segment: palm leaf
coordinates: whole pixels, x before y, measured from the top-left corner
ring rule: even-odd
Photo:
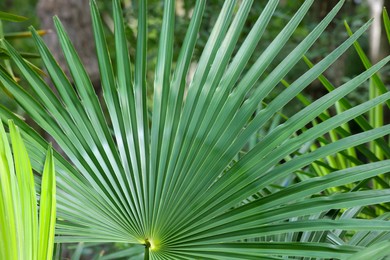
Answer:
[[[383,232],[378,247],[389,237],[390,227],[385,217],[372,220],[357,219],[355,214],[332,214],[332,209],[363,208],[370,205],[386,208],[390,198],[390,189],[362,190],[360,183],[390,171],[390,161],[373,161],[350,168],[342,169],[325,176],[295,181],[296,172],[303,172],[323,158],[346,149],[388,137],[390,126],[368,127],[364,132],[353,135],[343,132],[342,138],[312,151],[302,152],[301,147],[354,119],[362,121],[361,115],[390,99],[388,91],[356,107],[346,106],[345,110],[302,132],[298,132],[319,116],[324,118],[324,112],[356,88],[378,72],[390,59],[386,58],[353,79],[317,100],[252,141],[252,137],[266,127],[267,123],[337,60],[369,28],[370,22],[364,25],[321,61],[313,66],[266,106],[258,107],[280,81],[289,73],[325,30],[342,6],[342,0],[295,49],[266,76],[264,74],[291,36],[312,5],[313,0],[305,1],[283,30],[253,64],[248,64],[280,1],[269,1],[241,46],[237,44],[253,1],[225,1],[212,32],[200,58],[192,81],[187,85],[185,79],[191,63],[206,1],[197,1],[177,62],[172,61],[174,30],[174,0],[166,0],[153,88],[153,104],[147,104],[146,68],[147,40],[147,1],[139,1],[137,48],[133,76],[120,4],[115,0],[113,6],[116,60],[111,57],[99,12],[95,2],[90,3],[105,106],[100,103],[89,78],[60,21],[54,18],[58,36],[72,76],[67,78],[37,33],[32,28],[32,33],[43,62],[59,96],[57,96],[12,47],[5,41],[4,46],[35,93],[29,94],[0,69],[1,82],[33,119],[56,140],[69,162],[57,152],[53,153],[58,173],[58,205],[57,242],[119,242],[145,245],[144,259],[280,259],[284,257],[347,258],[361,251],[370,250],[369,243],[349,243],[348,230],[362,235],[368,232]],[[0,119],[13,118],[26,138],[34,169],[41,169],[47,143],[22,120],[0,105]],[[355,187],[349,192],[325,195],[323,191],[341,185]],[[284,188],[282,181],[288,178],[290,185]],[[107,107],[107,117],[101,107]]]
[[[37,200],[35,190],[34,177],[27,152],[19,131],[12,121],[9,121],[10,135],[13,155],[12,155],[7,136],[2,123],[0,121],[0,126],[1,138],[0,142],[1,152],[1,165],[2,167],[0,179],[1,183],[0,204],[0,215],[1,223],[0,234],[2,238],[0,245],[1,250],[0,255],[2,259],[51,259],[53,254],[55,222],[56,217],[55,176],[55,171],[52,159],[51,149],[48,150],[43,175],[43,182],[41,186],[41,193],[39,215],[39,224],[38,220]]]
[[[3,20],[15,22],[22,22],[26,20],[28,20],[28,18],[21,16],[9,13],[4,12],[0,12],[0,20]]]
[[[390,42],[390,21],[386,8],[384,8],[383,11],[383,21],[388,41]]]

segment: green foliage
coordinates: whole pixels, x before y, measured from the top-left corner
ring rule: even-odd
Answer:
[[[318,175],[323,176],[338,169],[343,169],[369,161],[378,161],[390,158],[390,152],[388,144],[384,138],[380,138],[370,143],[370,147],[368,150],[365,146],[360,146],[356,149],[352,147],[337,154],[328,156],[312,165],[314,172]],[[325,135],[318,139],[318,143],[313,143],[310,148],[312,151],[331,142],[336,142],[341,137],[350,136],[352,127],[355,132],[366,131],[383,126],[385,109],[384,104],[379,104],[368,111],[368,121],[365,116],[356,117],[353,121],[343,124],[340,128],[331,130],[328,139]],[[376,72],[370,80],[370,99],[372,100],[377,97],[388,92],[385,85],[382,80],[380,75]],[[367,181],[364,185],[382,188],[388,188],[389,179],[387,175],[382,175],[369,182]],[[372,65],[360,44],[356,41],[354,46],[359,58],[366,69],[370,68]],[[335,108],[337,115],[348,109],[351,109],[353,106],[347,99],[343,98],[335,104]],[[319,78],[319,80],[328,92],[335,90],[335,86],[322,74]],[[318,117],[321,122],[329,119],[332,112],[327,111]],[[304,96],[299,94],[298,99],[307,107],[311,102]],[[331,189],[332,191],[345,190],[350,190],[354,188],[353,185],[349,185]],[[344,23],[349,35],[352,36],[353,34],[346,20]],[[306,56],[304,60],[311,69],[314,66]],[[376,213],[371,211],[366,210],[365,213],[371,215],[376,215]],[[384,16],[385,28],[387,16],[384,10]],[[390,100],[386,101],[387,108],[390,108]],[[317,119],[311,123],[314,125],[318,124]],[[364,158],[360,158],[359,154],[364,154]],[[290,85],[284,81],[285,86]]]
[[[0,20],[3,20],[15,22],[21,22],[27,20],[28,18],[21,16],[17,15],[4,12],[0,12]]]
[[[390,100],[390,93],[386,92],[357,106],[346,106],[343,111],[332,117],[325,112],[350,93],[380,70],[390,59],[386,58],[291,116],[268,127],[271,120],[342,55],[369,28],[370,22],[366,23],[328,55],[300,76],[285,90],[277,95],[265,106],[258,107],[302,58],[321,35],[343,5],[343,0],[292,50],[277,63],[277,59],[315,0],[306,0],[277,36],[252,64],[251,59],[277,9],[279,0],[270,0],[242,42],[240,38],[254,1],[225,1],[199,58],[193,79],[187,85],[186,78],[196,46],[203,15],[207,8],[205,0],[197,1],[180,50],[174,64],[175,0],[165,0],[153,87],[153,103],[148,105],[147,26],[147,1],[139,0],[138,8],[137,44],[133,63],[130,58],[123,17],[119,1],[113,1],[115,60],[111,59],[103,25],[95,1],[90,4],[104,100],[108,113],[106,117],[87,74],[60,21],[54,18],[59,40],[73,80],[67,78],[37,33],[32,29],[34,40],[58,95],[54,93],[9,43],[4,42],[5,48],[34,92],[32,96],[1,70],[0,80],[34,121],[55,139],[70,162],[55,152],[59,178],[57,242],[107,242],[130,243],[144,246],[144,259],[281,259],[285,258],[347,259],[357,254],[373,252],[381,258],[390,237],[389,213],[365,219],[356,217],[369,206],[388,210],[390,191],[388,187],[367,188],[366,182],[390,171],[390,160],[373,160],[334,170],[320,178],[310,175],[311,167],[328,156],[380,139],[383,143],[390,133],[390,125],[372,127],[356,134],[342,132],[340,126],[352,120],[356,120],[376,106]],[[13,118],[29,142],[34,167],[39,170],[47,143],[23,121],[4,107],[0,106],[0,119]],[[331,131],[340,131],[345,134],[333,142],[326,142],[318,149],[303,149],[314,140],[320,139]],[[331,193],[325,192],[341,186],[351,187],[344,192]],[[320,122],[307,129],[307,125],[315,120]],[[139,256],[139,246],[131,252]]]
[[[42,180],[39,213],[39,224],[38,219],[37,199],[35,192],[34,178],[27,152],[17,127],[16,128],[11,120],[8,124],[10,128],[10,137],[12,141],[12,154],[6,133],[0,121],[0,131],[1,135],[0,142],[0,212],[0,259],[31,260],[52,259],[54,242],[54,236],[56,213],[56,190],[55,173],[51,149],[48,150]]]
[[[383,12],[383,22],[384,24],[387,37],[387,38],[390,44],[390,20],[386,9],[384,9]]]
[[[31,37],[31,33],[22,31],[21,32],[17,31],[10,33],[6,33],[4,30],[9,27],[10,23],[3,23],[3,21],[8,21],[15,22],[12,24],[20,23],[28,19],[25,17],[9,13],[0,12],[0,40],[5,40],[3,39],[11,40],[14,42],[21,39],[24,44],[26,44],[25,38]],[[16,76],[15,69],[12,65],[9,54],[2,44],[0,44],[0,70],[2,70],[15,80],[17,81],[19,80]],[[17,109],[16,105],[13,99],[12,94],[7,91],[0,82],[0,87],[7,95],[1,96],[0,101],[7,104],[7,106],[13,110]],[[18,52],[26,59],[35,59],[40,57],[38,54],[29,52]],[[29,61],[25,60],[40,74],[45,75],[43,71]],[[42,35],[46,33],[46,32],[42,30],[38,33]],[[6,28],[2,28],[4,24],[6,25]]]

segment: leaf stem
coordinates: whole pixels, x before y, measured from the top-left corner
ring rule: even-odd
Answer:
[[[151,246],[150,241],[149,243],[148,239],[145,239],[145,243],[144,245],[145,247],[144,260],[149,260],[149,250]]]

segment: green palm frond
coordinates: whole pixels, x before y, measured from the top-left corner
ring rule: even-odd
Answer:
[[[117,0],[113,2],[115,30],[115,60],[111,58],[97,6],[92,1],[91,11],[105,106],[101,104],[88,76],[60,21],[54,18],[59,40],[72,77],[67,78],[37,33],[32,30],[37,47],[58,95],[54,93],[44,81],[6,41],[4,46],[33,90],[33,96],[0,70],[1,81],[33,120],[54,138],[69,160],[65,160],[59,153],[54,153],[58,178],[58,205],[57,242],[119,242],[145,245],[144,259],[282,259],[286,257],[339,258],[346,259],[363,250],[380,250],[390,238],[390,225],[386,218],[358,219],[356,214],[368,206],[377,205],[386,209],[390,200],[390,189],[361,190],[360,183],[390,171],[390,160],[376,160],[346,169],[338,169],[327,175],[296,182],[296,172],[303,172],[323,158],[356,146],[360,147],[377,139],[389,138],[390,126],[385,125],[353,135],[348,134],[313,151],[301,148],[351,120],[359,118],[376,106],[389,101],[390,93],[386,92],[358,106],[345,108],[342,112],[302,131],[310,122],[324,115],[325,111],[374,75],[389,61],[390,56],[370,67],[364,72],[263,133],[261,137],[253,139],[285,107],[341,56],[369,28],[370,22],[364,25],[321,61],[314,65],[268,104],[259,108],[263,101],[304,56],[342,7],[342,0],[332,10],[295,49],[270,71],[270,67],[312,5],[313,0],[306,0],[281,32],[253,64],[247,64],[278,6],[279,0],[270,0],[240,47],[237,43],[254,0],[225,2],[198,63],[191,83],[186,82],[206,1],[197,1],[177,62],[172,60],[175,16],[173,0],[166,0],[154,81],[153,103],[148,105],[146,80],[147,28],[147,1],[139,0],[137,48],[133,71],[128,50],[120,4]],[[34,168],[40,169],[47,144],[32,128],[4,107],[0,106],[0,119],[12,118],[24,133]],[[383,232],[377,243],[364,243],[356,237],[376,231]],[[348,192],[325,195],[322,191],[343,185],[352,185]],[[102,107],[108,108],[106,116]]]
[[[56,215],[56,188],[55,173],[51,149],[48,150],[44,166],[42,180],[39,213],[39,222],[38,218],[37,200],[35,192],[34,178],[28,155],[18,129],[11,120],[8,124],[10,129],[10,137],[12,145],[12,154],[8,139],[2,123],[0,121],[0,163],[1,167],[0,174],[0,234],[1,238],[0,243],[0,255],[1,259],[24,259],[29,260],[48,259],[52,259],[54,243],[54,235]]]
[[[15,22],[22,22],[28,20],[28,18],[14,14],[3,12],[0,11],[0,20],[3,20]]]
[[[384,8],[383,11],[382,15],[384,27],[386,34],[388,42],[390,43],[390,21],[386,8]]]

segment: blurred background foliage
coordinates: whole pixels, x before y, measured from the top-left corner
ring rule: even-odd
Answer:
[[[54,1],[65,5],[57,8],[62,11],[58,13],[46,4],[47,0],[2,0],[0,4],[0,11],[21,15],[30,18],[25,21],[16,23],[3,20],[4,35],[19,51],[36,53],[32,39],[24,38],[12,38],[7,35],[16,32],[26,31],[30,25],[40,29],[50,29],[51,16],[55,14],[72,24],[72,15],[62,18],[63,13],[73,13],[63,8],[79,8],[77,17],[81,12],[89,17],[89,9],[82,4],[88,4],[88,0],[76,0],[74,5],[70,4],[63,0]],[[307,57],[314,63],[319,61],[345,39],[348,35],[343,23],[345,19],[354,31],[371,18],[369,0],[348,0],[338,15],[312,49],[308,52]],[[109,244],[85,244],[58,246],[56,254],[60,259],[128,259],[125,252],[130,252],[135,256],[142,258],[143,248],[125,248],[121,245]],[[156,62],[157,50],[163,11],[163,0],[148,0],[148,85],[151,89],[154,79],[154,69]],[[319,0],[314,2],[309,14],[300,25],[274,64],[278,64],[318,23],[338,1],[334,0]],[[260,43],[251,59],[255,60],[276,36],[289,20],[292,15],[298,8],[304,0],[291,1],[281,0],[281,3]],[[339,85],[363,71],[364,67],[355,50],[351,47],[330,69],[326,71],[325,75],[335,86]],[[176,8],[175,39],[174,45],[175,49],[173,60],[176,61],[187,27],[189,23],[195,0],[177,0]],[[201,54],[224,0],[209,0],[205,12],[193,61],[195,62]],[[122,0],[124,15],[128,24],[127,33],[131,58],[134,62],[137,28],[137,15],[138,8],[137,1]],[[97,0],[106,26],[106,33],[109,37],[113,37],[113,21],[111,15],[111,1]],[[267,0],[259,0],[254,3],[241,39],[241,42],[252,27],[265,4]],[[328,92],[320,82],[316,81],[305,91],[309,99],[314,100]],[[368,83],[349,96],[350,103],[355,104],[368,99]],[[96,90],[100,91],[99,80],[92,74],[97,73],[97,64],[88,53],[86,63]],[[292,82],[308,68],[302,60],[286,78],[286,82]],[[76,48],[81,54],[93,50],[92,38],[87,38]],[[70,35],[76,41],[89,36],[84,33],[76,26],[69,25]],[[20,109],[3,92],[0,96],[0,103],[12,108],[20,114]],[[381,50],[379,55],[383,57],[389,53],[389,49],[383,29]],[[293,101],[290,107],[282,113],[288,116],[299,109],[302,105],[297,101]],[[365,52],[369,53],[370,44],[369,35],[365,35],[359,41]],[[384,69],[381,76],[386,86],[389,78],[389,69]],[[59,55],[55,45],[50,46],[51,36],[55,32],[49,31],[46,39],[50,47]],[[269,97],[270,101],[281,90],[285,87],[281,84]],[[42,67],[39,58],[28,59],[37,66]],[[390,0],[384,0],[384,5],[390,8]],[[61,66],[67,66],[59,59]],[[114,41],[108,41],[109,47]],[[110,54],[115,57],[113,50]],[[89,28],[82,29],[93,31]],[[192,68],[196,67],[194,62]]]
[[[314,62],[321,60],[323,56],[338,45],[348,35],[342,22],[346,19],[353,31],[360,26],[370,18],[370,12],[367,0],[348,0],[336,18],[308,54],[308,58]],[[25,30],[28,26],[32,25],[37,28],[46,29],[49,25],[41,23],[37,12],[44,6],[45,0],[5,0],[0,2],[0,10],[28,17],[27,21],[19,23],[6,22],[4,26],[5,33]],[[148,17],[149,28],[148,35],[148,65],[149,69],[148,82],[150,87],[154,79],[153,67],[155,67],[159,35],[163,9],[163,0],[148,0]],[[337,2],[337,0],[315,1],[310,13],[300,25],[295,33],[274,64],[278,63],[298,42],[303,39]],[[293,1],[281,0],[281,4],[275,14],[261,42],[252,58],[252,61],[256,59],[262,51],[275,37],[302,3],[303,0]],[[325,74],[336,86],[361,72],[364,68],[355,50],[351,49],[333,66]],[[223,0],[210,0],[207,4],[196,50],[193,60],[197,60],[206,42],[208,36],[216,19]],[[134,60],[136,40],[137,22],[136,14],[138,9],[137,1],[123,0],[124,14],[128,22],[127,33],[132,59]],[[177,0],[175,32],[177,36],[184,35],[187,28],[195,0]],[[111,1],[97,0],[100,8],[103,12],[103,18],[107,26],[107,36],[112,34]],[[255,1],[241,39],[248,33],[262,9],[266,0]],[[12,43],[21,51],[35,51],[32,41],[24,39],[13,39]],[[308,91],[309,96],[317,98],[326,92],[318,81]],[[294,71],[287,76],[286,80],[291,81],[295,79],[295,75],[301,75],[308,67],[302,62],[296,66]],[[176,51],[173,58],[175,62],[184,37],[176,37],[174,42]],[[368,34],[359,41],[366,52],[369,48]],[[360,98],[366,98],[366,91],[361,87],[359,94],[353,97],[358,103]],[[383,44],[383,57],[388,53],[388,45]],[[53,15],[45,10],[50,21]],[[75,39],[84,36],[73,33]],[[32,61],[39,65],[39,58]],[[384,5],[390,5],[390,1],[386,0]],[[99,84],[97,80],[92,80],[95,85]],[[82,11],[88,16],[88,9]],[[78,30],[68,26],[68,30]],[[41,10],[40,16],[46,16]],[[86,51],[79,48],[79,52]],[[81,0],[81,2],[89,2],[86,0]],[[61,17],[62,13],[56,13]],[[281,84],[280,89],[284,87]]]

